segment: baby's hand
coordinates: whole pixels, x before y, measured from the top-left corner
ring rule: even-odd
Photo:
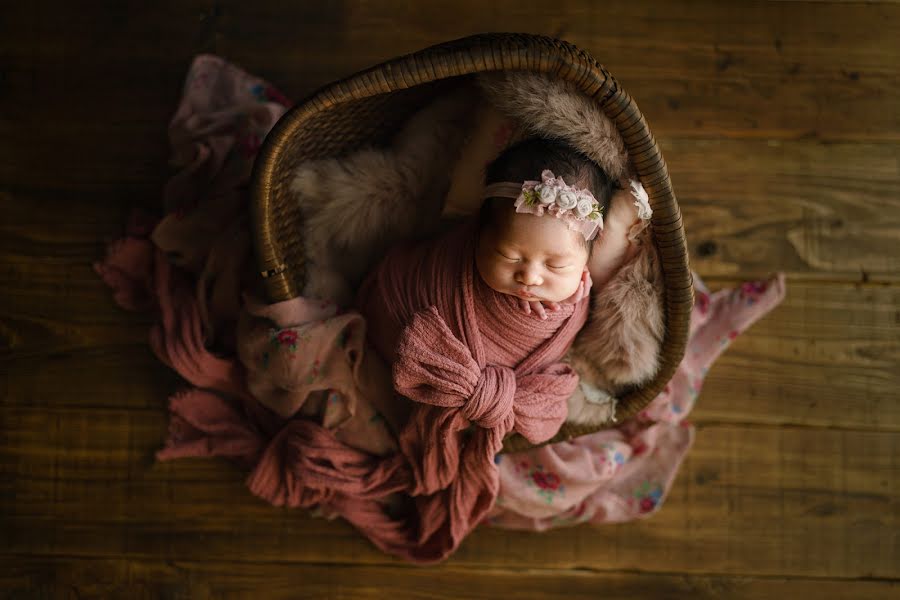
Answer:
[[[539,316],[542,320],[546,320],[547,316],[546,311],[548,307],[551,311],[555,311],[559,309],[559,304],[555,302],[548,302],[546,308],[545,307],[543,301],[529,301],[518,297],[519,308],[526,314],[530,314],[533,312]]]
[[[589,297],[589,293],[592,286],[592,279],[589,271],[587,267],[585,267],[578,287],[572,296],[562,301],[563,304],[576,304],[584,299]]]
[[[576,304],[587,297],[592,286],[592,280],[589,271],[585,267],[579,285],[573,295],[559,303],[555,302],[531,301],[519,298],[518,300],[520,309],[527,314],[535,313],[544,321],[547,317],[547,309],[554,312],[559,310],[561,304]]]

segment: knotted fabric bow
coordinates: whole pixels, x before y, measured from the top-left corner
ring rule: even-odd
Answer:
[[[566,365],[559,362],[587,317],[587,302],[565,306],[545,321],[517,310],[515,299],[489,289],[474,269],[474,254],[477,229],[473,221],[434,242],[392,252],[362,286],[358,303],[370,326],[370,341],[392,365],[395,391],[413,401],[412,413],[398,440],[413,472],[420,523],[419,542],[435,550],[441,546],[458,544],[491,508],[500,487],[494,460],[506,435],[516,430],[534,443],[545,441],[557,432],[566,415],[566,401],[577,385],[577,375]]]

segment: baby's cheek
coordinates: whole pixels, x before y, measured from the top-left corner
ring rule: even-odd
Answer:
[[[490,287],[496,291],[502,291],[503,282],[507,277],[502,265],[500,265],[495,261],[488,259],[476,260],[476,269],[482,280]]]
[[[582,280],[582,271],[578,271],[577,274],[569,276],[567,280],[567,287],[566,289],[568,293],[564,296],[567,298],[575,293]]]
[[[564,277],[558,276],[554,286],[554,292],[552,300],[558,302],[567,299],[575,293],[581,281],[581,271],[578,271],[577,275],[569,274],[567,273]]]

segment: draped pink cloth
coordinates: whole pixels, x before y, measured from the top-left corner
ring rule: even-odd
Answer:
[[[257,299],[258,280],[253,275],[242,186],[262,137],[284,111],[283,97],[266,84],[213,56],[198,57],[186,81],[186,94],[170,126],[176,164],[184,168],[166,187],[167,215],[157,222],[134,223],[128,238],[114,244],[106,261],[94,265],[124,306],[157,309],[161,319],[151,332],[151,344],[158,357],[197,387],[177,393],[170,400],[170,436],[157,457],[162,460],[192,456],[223,456],[248,467],[247,485],[254,494],[275,505],[310,508],[346,518],[383,550],[420,563],[440,560],[451,554],[493,506],[500,485],[494,457],[505,434],[518,429],[536,441],[550,438],[565,417],[565,402],[578,378],[558,362],[586,317],[587,303],[557,314],[547,323],[521,314],[472,276],[471,234],[452,236],[424,261],[430,277],[403,288],[408,295],[427,300],[446,320],[417,303],[390,302],[412,319],[404,333],[397,377],[402,392],[423,403],[395,440],[385,427],[362,427],[361,422],[374,422],[391,388],[388,367],[366,344],[366,323],[358,313],[339,314],[334,305],[302,298],[266,306]],[[517,338],[495,328],[489,314],[498,312],[520,335],[520,344],[502,352],[500,342]],[[393,328],[389,319],[372,321]],[[479,425],[467,433],[470,419]]]
[[[274,505],[316,509],[346,518],[383,550],[417,562],[430,562],[446,558],[489,513],[500,489],[496,458],[504,435],[515,428],[539,442],[553,435],[565,416],[565,403],[578,378],[567,366],[558,363],[585,318],[586,302],[565,308],[549,323],[519,312],[510,301],[474,280],[470,260],[461,261],[459,232],[446,243],[435,246],[441,265],[432,265],[447,281],[433,287],[448,304],[436,303],[446,309],[465,305],[448,324],[433,306],[417,312],[407,304],[412,323],[400,333],[394,379],[399,391],[419,401],[394,444],[384,427],[361,430],[352,426],[375,415],[372,406],[386,403],[377,397],[390,387],[384,363],[366,345],[366,323],[357,312],[339,314],[335,306],[302,298],[265,306],[247,294],[236,327],[237,359],[216,358],[205,349],[195,299],[179,290],[177,273],[166,260],[156,260],[155,284],[163,321],[153,335],[156,353],[194,384],[207,388],[181,392],[170,399],[170,436],[158,457],[162,460],[192,456],[220,456],[236,460],[250,469],[246,484],[253,493]],[[515,368],[490,364],[477,324],[497,322],[492,314],[502,308],[517,331],[522,353],[537,348],[518,361],[509,349],[493,353]],[[391,511],[389,505],[399,495],[413,499],[406,511]],[[372,281],[392,281],[379,269]],[[434,294],[419,294],[427,303],[435,300]],[[393,304],[395,298],[382,295],[379,299]],[[479,425],[468,432],[470,420]],[[383,267],[398,266],[389,260]]]
[[[183,97],[169,128],[177,174],[166,185],[162,218],[134,215],[125,234],[94,267],[124,309],[153,311],[159,316],[149,335],[155,354],[194,386],[171,395],[169,435],[158,459],[221,456],[246,468],[250,492],[275,505],[308,508],[347,519],[382,550],[420,563],[445,559],[481,520],[500,526],[538,530],[587,521],[599,523],[639,518],[657,511],[694,434],[685,421],[709,366],[739,332],[777,305],[784,296],[783,277],[709,295],[699,289],[688,351],[669,387],[636,419],[583,438],[510,455],[493,456],[504,433],[515,429],[535,441],[547,438],[561,418],[555,401],[575,378],[556,362],[581,317],[561,315],[560,320],[523,330],[520,315],[477,286],[431,287],[395,285],[384,290],[407,293],[412,302],[383,303],[383,314],[369,323],[356,313],[339,314],[335,306],[304,298],[269,305],[257,301],[247,220],[246,185],[259,143],[290,103],[272,86],[215,56],[201,55],[191,65]],[[382,358],[365,344],[368,336],[384,352],[401,354],[396,378],[403,393],[414,399],[417,415],[398,435],[386,425],[392,374]],[[451,294],[469,289],[466,301],[456,303]],[[497,328],[487,323],[486,315],[498,315]]]
[[[416,485],[412,490],[420,510],[433,523],[449,522],[454,539],[476,524],[493,505],[499,489],[499,479],[494,457],[501,450],[504,436],[515,431],[536,443],[552,438],[566,418],[566,400],[574,391],[579,378],[569,366],[560,362],[587,318],[588,300],[565,306],[545,320],[522,313],[513,297],[496,292],[484,283],[474,266],[476,230],[473,220],[431,242],[396,249],[376,267],[361,287],[357,304],[370,325],[369,338],[384,358],[392,364],[395,391],[414,402],[408,422],[397,439],[414,472]],[[443,490],[440,503],[432,496]]]

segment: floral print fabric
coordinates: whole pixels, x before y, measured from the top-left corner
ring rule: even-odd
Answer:
[[[648,516],[659,509],[692,442],[695,431],[686,418],[693,407],[707,372],[714,361],[738,335],[782,300],[785,292],[784,276],[779,274],[765,280],[748,282],[739,287],[710,293],[694,274],[696,299],[691,316],[690,337],[686,353],[674,376],[652,403],[636,417],[615,428],[580,437],[572,441],[508,455],[498,455],[495,460],[501,472],[501,492],[486,522],[497,527],[540,530],[583,522],[600,523],[621,522]]]

